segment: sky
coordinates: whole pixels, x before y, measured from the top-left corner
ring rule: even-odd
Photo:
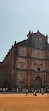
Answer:
[[[2,62],[9,50],[10,48],[11,50],[12,44],[13,46],[15,41],[18,42],[23,41],[21,40],[27,39],[27,35],[29,31],[30,30],[34,32],[32,33],[37,32],[38,28],[40,32],[45,35],[47,34],[49,38],[49,0],[0,0],[0,62]],[[49,43],[49,40],[48,41]]]

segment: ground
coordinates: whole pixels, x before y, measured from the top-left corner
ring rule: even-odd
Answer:
[[[45,95],[40,94],[36,94],[38,95],[36,97],[32,95],[34,94],[28,94],[27,96],[24,94],[0,94],[0,111],[49,111],[49,94],[43,94]]]

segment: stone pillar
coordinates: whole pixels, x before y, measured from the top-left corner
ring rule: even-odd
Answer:
[[[27,53],[27,86],[29,90],[31,86],[31,72],[32,60],[31,58],[32,54],[32,49],[29,47],[28,46]]]
[[[28,78],[27,76],[27,84],[29,90],[31,86],[31,72],[29,70],[27,73]]]
[[[44,74],[44,85],[46,88],[46,74]]]

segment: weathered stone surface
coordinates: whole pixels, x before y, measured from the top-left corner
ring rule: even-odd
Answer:
[[[45,51],[43,50],[32,49],[32,57],[43,59],[45,59]]]
[[[23,89],[26,85],[27,87],[27,72],[25,71],[17,71],[17,85],[19,88],[20,83],[23,83]]]
[[[20,56],[24,56],[24,58],[27,54],[27,52],[26,47],[21,47],[23,46],[19,47],[18,48],[18,55]]]
[[[17,61],[16,62],[17,68],[22,69],[26,69],[27,65],[27,59],[22,57],[17,57]]]
[[[47,41],[47,37],[46,37],[43,35],[38,31],[37,33],[31,33],[28,39],[16,44],[16,41],[15,43],[9,51],[2,63],[0,63],[0,87],[8,87],[9,89],[14,87],[16,88],[17,86],[20,90],[21,89],[25,87],[28,87],[29,90],[31,87],[37,87],[38,89],[40,83],[40,87],[44,87],[44,86],[46,87],[48,83],[49,85],[49,47],[48,47],[49,45]]]

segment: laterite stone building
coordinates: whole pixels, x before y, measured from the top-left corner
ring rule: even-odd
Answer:
[[[2,63],[0,63],[0,87],[6,87],[11,88],[15,87],[13,88],[19,87],[17,88],[21,89],[25,87],[27,87],[29,89],[32,87],[37,88],[46,87],[48,85],[49,87],[49,50],[48,37],[43,35],[38,31],[35,33],[28,32],[30,33],[27,35],[28,37],[27,39],[22,41],[18,43],[15,42],[14,45],[9,51]]]

